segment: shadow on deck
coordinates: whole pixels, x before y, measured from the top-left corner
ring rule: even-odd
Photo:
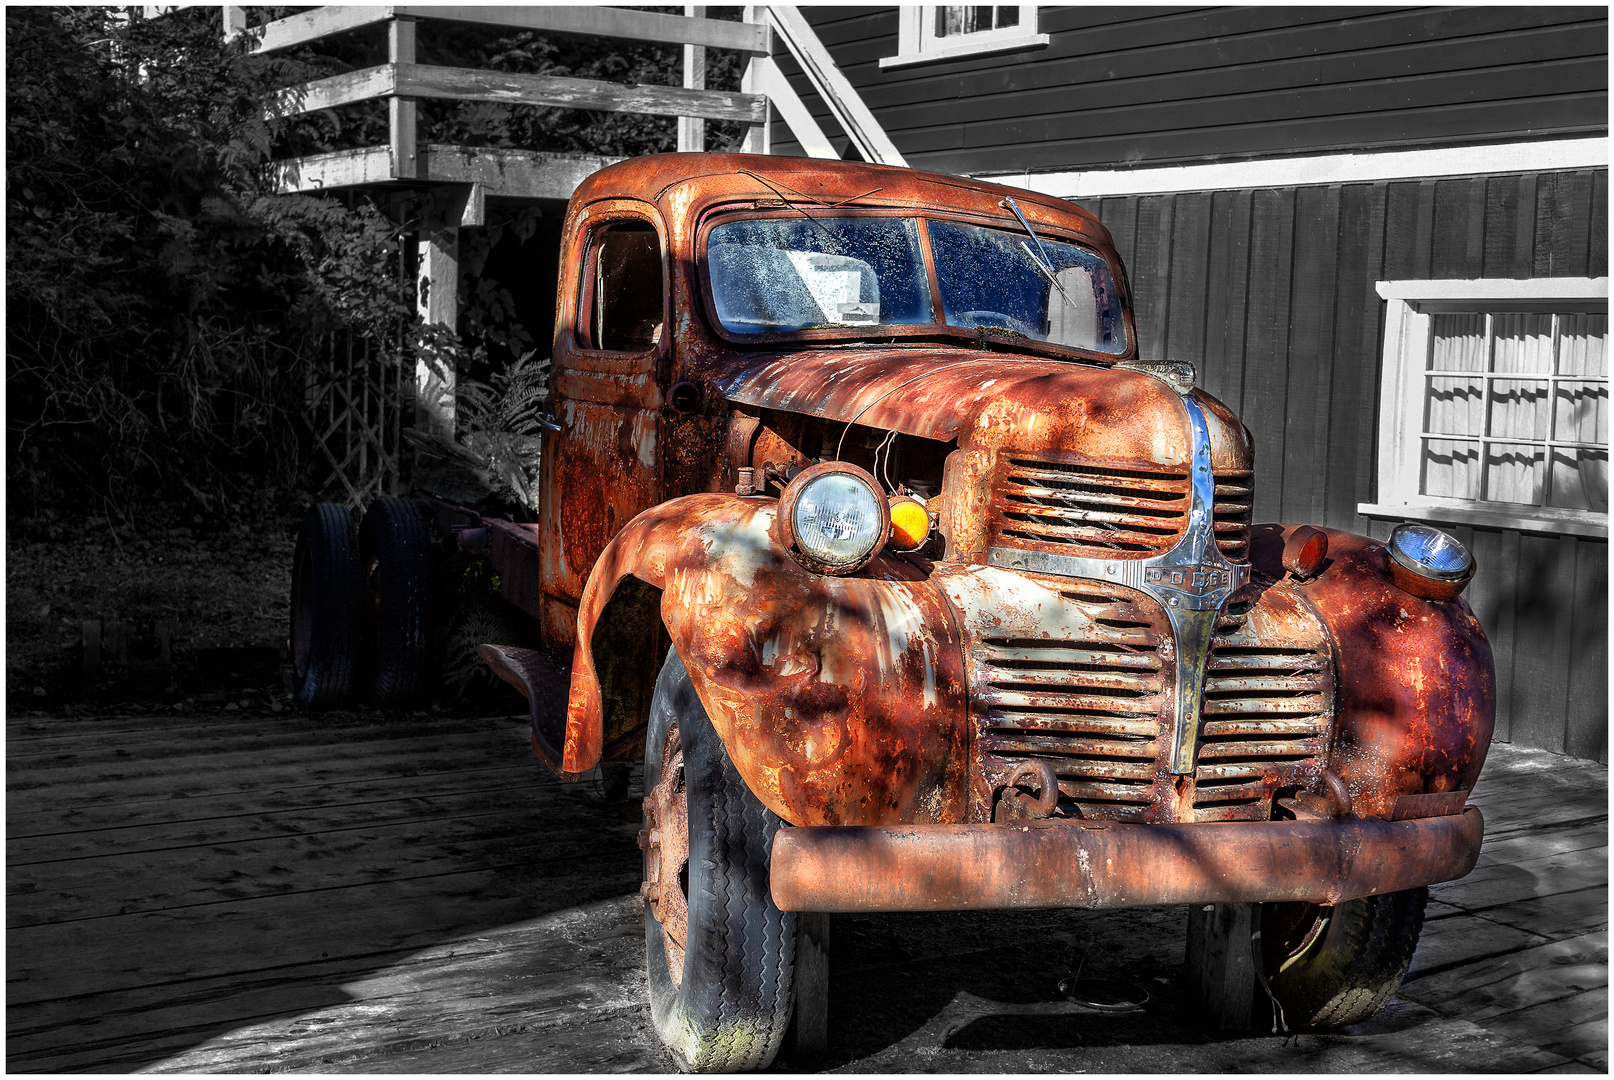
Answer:
[[[533,762],[518,720],[427,717],[146,714],[106,718],[19,717],[8,722],[8,1065],[11,1071],[668,1071],[645,1006],[636,803],[605,805],[588,785],[563,786]],[[1601,1071],[1606,1068],[1607,767],[1498,744],[1474,795],[1489,823],[1479,867],[1465,880],[1434,888],[1423,938],[1400,999],[1373,1021],[1340,1035],[1227,1039],[1201,1033],[1183,1013],[1178,996],[1185,910],[838,917],[833,925],[829,1067],[855,1071]],[[1122,1017],[1048,1015],[1060,978],[1075,974],[1135,980],[1154,994],[1145,1011]]]

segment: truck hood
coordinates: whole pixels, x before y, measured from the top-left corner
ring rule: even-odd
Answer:
[[[731,370],[713,383],[728,400],[748,406],[804,414],[958,444],[965,449],[1068,450],[1101,460],[1185,467],[1191,458],[1191,427],[1181,398],[1169,384],[1144,372],[1036,358],[987,355],[960,349],[849,350],[839,349],[758,355],[738,372]],[[1248,434],[1232,411],[1197,388],[1191,393],[1205,411],[1215,469],[1248,469],[1251,456]]]

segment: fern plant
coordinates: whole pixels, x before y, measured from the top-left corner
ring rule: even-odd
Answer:
[[[489,486],[501,496],[517,500],[520,504],[536,511],[538,503],[537,480],[544,428],[539,419],[547,407],[551,359],[536,360],[530,351],[502,370],[494,372],[487,383],[463,376],[457,386],[458,425],[462,444],[478,460]]]

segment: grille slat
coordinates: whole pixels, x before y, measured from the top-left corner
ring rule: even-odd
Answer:
[[[1152,716],[1158,711],[1159,703],[1155,695],[1143,696],[1129,696],[1087,695],[1074,693],[1037,693],[997,690],[981,694],[982,698],[988,705],[1003,708],[1016,708],[1053,711],[1058,710],[1122,717]]]
[[[996,756],[1009,757],[1019,753],[1047,758],[1059,769],[1079,767],[1080,761],[1066,761],[1061,759],[1099,758],[1105,760],[1092,763],[1099,776],[1124,775],[1109,771],[1117,761],[1142,761],[1140,777],[1153,775],[1153,763],[1160,751],[1156,741],[1123,741],[1110,739],[1072,737],[1064,733],[1026,734],[1005,734],[994,731],[982,736],[983,748]]]
[[[1214,477],[1213,534],[1223,555],[1232,561],[1247,561],[1253,502],[1253,477],[1249,471],[1219,470]]]
[[[1092,735],[1138,738],[1154,738],[1158,732],[1158,723],[1153,714],[1143,719],[1111,716],[1017,712],[993,710],[986,715],[987,730],[997,731],[1045,731],[1075,736]]]
[[[997,646],[987,642],[980,650],[982,656],[995,666],[1024,663],[1043,664],[1054,666],[1146,672],[1160,670],[1160,659],[1152,654],[1131,652],[1069,648],[1060,648],[1057,658],[1050,657],[1048,648]]]
[[[1059,786],[1062,796],[1077,802],[1087,812],[1102,810],[1104,804],[1114,803],[1133,808],[1133,814],[1094,813],[1090,816],[1121,817],[1136,817],[1136,812],[1152,802],[1152,776],[1147,783],[1141,781],[1134,785],[1112,782],[1068,781],[1061,777]]]
[[[1252,758],[1263,760],[1315,757],[1319,745],[1314,738],[1289,740],[1260,742],[1231,742],[1213,741],[1201,749],[1199,756],[1201,762],[1232,758]],[[1200,776],[1205,779],[1216,779],[1218,774],[1209,772],[1202,768]],[[1219,769],[1230,766],[1217,765],[1208,768]],[[1259,771],[1257,767],[1251,767],[1253,771]]]
[[[1072,484],[1055,487],[1029,485],[1011,480],[1004,483],[1000,489],[1005,496],[1013,500],[1037,504],[1037,500],[1075,500],[1150,512],[1164,518],[1179,518],[1184,513],[1186,496],[1178,496],[1168,500],[1153,499],[1122,491],[1113,491]]]
[[[1213,739],[1224,737],[1258,736],[1262,737],[1289,736],[1300,738],[1323,735],[1324,730],[1320,719],[1274,717],[1264,714],[1260,718],[1235,720],[1206,720],[1201,729],[1204,738]]]
[[[1279,697],[1250,697],[1231,699],[1205,700],[1202,711],[1205,716],[1247,715],[1271,716],[1276,715],[1290,716],[1317,715],[1326,707],[1326,699],[1320,693],[1299,698]]]

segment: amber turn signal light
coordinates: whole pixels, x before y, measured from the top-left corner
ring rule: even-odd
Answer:
[[[889,501],[890,532],[888,547],[900,551],[910,551],[919,547],[928,539],[931,523],[929,513],[923,504],[907,496],[894,496]]]

